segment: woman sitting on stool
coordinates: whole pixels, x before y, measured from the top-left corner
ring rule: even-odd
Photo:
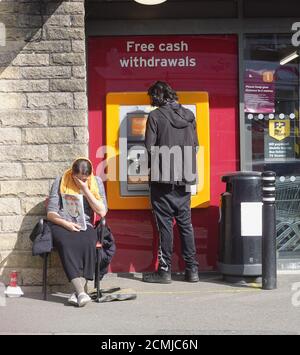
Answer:
[[[47,209],[47,219],[51,222],[51,226],[54,246],[58,251],[64,270],[68,279],[74,287],[75,291],[69,299],[69,303],[81,307],[86,305],[91,300],[85,290],[87,280],[93,280],[95,272],[97,233],[93,226],[93,217],[95,213],[102,218],[107,214],[107,205],[104,186],[102,180],[93,174],[93,170],[91,160],[84,158],[78,158],[74,162],[71,168],[64,173],[62,177],[57,177],[52,186]],[[81,230],[79,225],[66,219],[66,215],[63,208],[62,199],[62,194],[72,194],[70,195],[83,194],[84,211],[87,228],[85,231]]]

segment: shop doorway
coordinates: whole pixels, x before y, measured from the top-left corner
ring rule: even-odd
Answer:
[[[278,270],[300,270],[300,166],[299,161],[300,157],[299,84],[299,54],[291,42],[291,36],[283,34],[253,34],[245,36],[245,121],[244,129],[246,139],[244,143],[246,151],[245,169],[258,171],[271,170],[277,173],[276,186],[276,197],[277,215],[276,219],[278,262]]]

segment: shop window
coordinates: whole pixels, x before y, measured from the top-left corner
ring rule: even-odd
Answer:
[[[247,35],[245,39],[244,64],[244,100],[245,110],[244,114],[245,120],[245,168],[253,171],[274,170],[277,174],[277,239],[278,249],[282,257],[293,257],[300,254],[300,135],[299,106],[299,53],[296,48],[291,45],[291,35]]]

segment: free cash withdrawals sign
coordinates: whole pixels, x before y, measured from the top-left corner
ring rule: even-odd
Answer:
[[[236,70],[236,66],[234,62],[236,55],[233,51],[234,42],[227,36],[194,36],[132,36],[128,37],[106,37],[101,39],[101,48],[97,49],[98,55],[89,56],[89,61],[94,63],[93,65],[101,77],[105,80],[113,79],[116,80],[121,80],[125,78],[136,79],[142,79],[151,78],[151,82],[158,80],[174,81],[175,78],[181,78],[186,81],[186,85],[189,89],[192,80],[196,80],[201,78],[202,82],[198,82],[197,89],[203,86],[206,91],[214,91],[217,89],[224,94],[228,89],[232,90],[224,80],[226,78],[234,83],[234,78],[232,75],[232,70]],[[218,87],[214,84],[212,89],[212,78],[219,79]],[[90,43],[96,43],[97,38],[91,38]],[[208,81],[209,87],[205,81]]]
[[[142,41],[126,40],[126,50],[123,56],[120,57],[120,67],[123,68],[174,68],[193,68],[197,66],[197,59],[190,54],[190,47],[188,42],[183,40],[176,42],[144,42]]]

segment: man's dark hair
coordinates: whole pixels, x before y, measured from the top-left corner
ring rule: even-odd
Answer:
[[[154,106],[160,107],[171,101],[177,101],[178,99],[177,93],[172,89],[170,85],[169,86],[166,82],[158,81],[155,84],[150,87],[148,91],[148,95],[150,96],[151,101],[151,105]]]
[[[90,176],[92,173],[92,167],[91,163],[87,160],[83,159],[79,159],[75,161],[72,167],[72,171],[75,175],[80,174],[84,175],[85,176]]]

